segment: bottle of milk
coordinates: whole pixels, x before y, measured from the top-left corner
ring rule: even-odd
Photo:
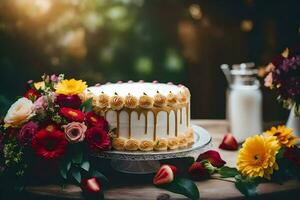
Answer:
[[[226,77],[229,84],[229,88],[227,90],[227,97],[226,116],[229,122],[230,126],[230,130],[239,143],[243,142],[246,138],[253,135],[258,134],[262,132],[262,94],[260,88],[260,84],[257,78],[257,69],[254,68],[254,63],[244,63],[240,64],[233,65],[231,70],[227,64],[220,65]]]

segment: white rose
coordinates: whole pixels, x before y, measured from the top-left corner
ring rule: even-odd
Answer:
[[[19,99],[13,104],[12,104],[7,113],[4,119],[4,121],[5,123],[13,126],[17,126],[29,120],[34,114],[34,106],[31,100],[28,99],[24,97],[23,97]]]

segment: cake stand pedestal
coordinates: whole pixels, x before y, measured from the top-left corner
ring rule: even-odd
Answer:
[[[155,151],[147,152],[135,151],[131,152],[127,151],[114,151],[114,150],[102,152],[98,154],[93,156],[101,158],[111,159],[111,164],[114,169],[120,172],[134,174],[144,174],[155,173],[159,169],[160,165],[160,160],[189,157],[193,157],[196,158],[199,154],[204,152],[211,148],[211,137],[208,131],[203,128],[199,126],[193,126],[194,134],[194,140],[195,140],[194,144],[187,148],[183,149],[172,150],[164,151]]]

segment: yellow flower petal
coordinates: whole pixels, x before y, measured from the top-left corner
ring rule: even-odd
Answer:
[[[263,177],[269,179],[275,170],[278,170],[278,166],[276,162],[276,155],[280,148],[280,146],[276,139],[276,137],[272,136],[255,135],[255,136],[246,139],[239,152],[237,164],[238,169],[244,176],[255,177]]]
[[[84,82],[81,80],[69,79],[71,80],[64,80],[60,82],[56,85],[56,92],[57,94],[70,95],[77,95],[82,93],[87,87],[86,82]]]

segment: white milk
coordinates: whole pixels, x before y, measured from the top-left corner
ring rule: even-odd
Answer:
[[[228,92],[227,106],[227,112],[229,120],[231,132],[240,144],[242,142],[248,137],[262,132],[262,94],[259,88],[259,85],[253,84],[255,85],[251,85],[233,84]]]

